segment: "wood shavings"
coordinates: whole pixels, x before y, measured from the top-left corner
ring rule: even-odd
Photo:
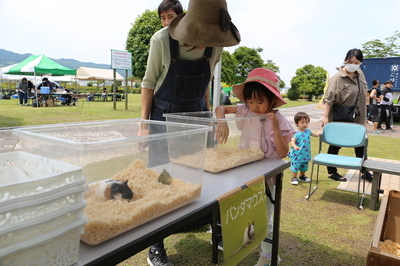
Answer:
[[[204,170],[209,172],[216,173],[262,159],[264,157],[264,153],[261,149],[251,148],[240,149],[234,148],[223,148],[219,147],[217,148],[207,148],[206,153],[204,165]],[[195,153],[194,155],[184,156],[177,159],[171,159],[171,161],[185,165],[193,167],[200,168],[201,164],[203,158]]]
[[[384,252],[400,257],[400,244],[397,243],[390,240],[384,240],[382,243],[382,240],[379,244],[379,247],[380,251]]]
[[[84,212],[89,221],[84,228],[84,234],[81,235],[81,240],[90,245],[96,245],[102,242],[147,222],[188,203],[198,198],[201,192],[201,184],[196,184],[186,183],[180,179],[172,178],[171,185],[165,185],[157,181],[159,173],[152,169],[147,168],[144,164],[142,160],[135,160],[127,169],[122,171],[111,178],[113,180],[129,180],[128,185],[136,196],[131,202],[115,200],[104,201],[100,200],[95,197],[95,191],[99,183],[93,183],[89,185],[89,194]]]

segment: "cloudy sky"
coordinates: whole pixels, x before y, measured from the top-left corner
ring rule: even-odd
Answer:
[[[351,1],[341,0],[281,0],[277,1],[263,0],[227,0],[229,12],[242,37],[242,42],[237,46],[226,48],[230,53],[240,46],[263,49],[261,55],[264,60],[273,60],[280,68],[280,76],[288,86],[296,70],[307,64],[324,67],[332,76],[336,67],[342,64],[346,52],[352,48],[360,48],[363,43],[376,39],[382,40],[393,35],[395,30],[400,30],[399,18],[400,0],[355,0]],[[43,54],[55,59],[66,58],[87,62],[111,64],[111,49],[124,50],[128,32],[136,18],[146,10],[155,10],[161,0],[73,0],[65,1],[43,0],[0,0],[0,48],[19,53]],[[181,0],[183,7],[187,9],[189,0]]]

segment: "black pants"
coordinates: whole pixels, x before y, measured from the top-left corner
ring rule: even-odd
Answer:
[[[339,149],[340,151],[341,147],[332,145],[330,145],[328,149],[328,154],[335,154],[335,155],[339,154]],[[364,147],[356,147],[358,148],[354,148],[356,157],[361,158],[363,157],[364,151]],[[328,166],[327,168],[329,176],[330,175],[334,173],[337,173],[337,168]],[[361,173],[363,173],[365,172],[365,168],[363,167],[361,171]]]
[[[378,125],[378,128],[381,128],[381,123],[385,123],[386,127],[385,130],[391,129],[391,116],[392,118],[391,106],[387,105],[380,105],[381,110],[380,117],[380,121]]]

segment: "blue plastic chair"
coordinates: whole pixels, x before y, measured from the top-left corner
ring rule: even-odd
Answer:
[[[364,160],[367,160],[367,155],[368,139],[366,127],[360,124],[343,122],[330,122],[324,126],[323,131],[319,139],[319,150],[317,155],[313,157],[312,161],[311,178],[310,182],[309,193],[305,198],[309,199],[317,187],[319,174],[319,165],[329,166],[333,167],[359,170],[359,177],[357,195],[357,208],[362,209],[363,202],[365,195],[365,179],[363,179],[363,190],[361,200],[360,199],[360,192],[361,172]],[[352,148],[364,146],[364,153],[362,158],[355,157],[321,153],[322,145],[324,143],[341,147]],[[317,164],[317,175],[314,189],[313,187],[312,189],[314,164]]]

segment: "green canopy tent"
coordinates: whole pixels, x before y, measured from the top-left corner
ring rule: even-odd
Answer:
[[[67,67],[61,65],[46,56],[42,54],[43,55],[32,55],[27,58],[19,63],[9,67],[3,69],[7,69],[7,71],[0,71],[4,74],[17,75],[33,75],[35,80],[36,85],[36,76],[39,75],[64,76],[63,75],[76,75],[76,69],[71,69]],[[37,94],[35,94],[35,95],[37,99]]]
[[[51,74],[53,76],[72,75],[76,75],[76,69],[71,69],[61,65],[44,55],[32,55],[7,70],[9,71],[3,74],[22,75],[43,75],[47,74],[47,75]]]

